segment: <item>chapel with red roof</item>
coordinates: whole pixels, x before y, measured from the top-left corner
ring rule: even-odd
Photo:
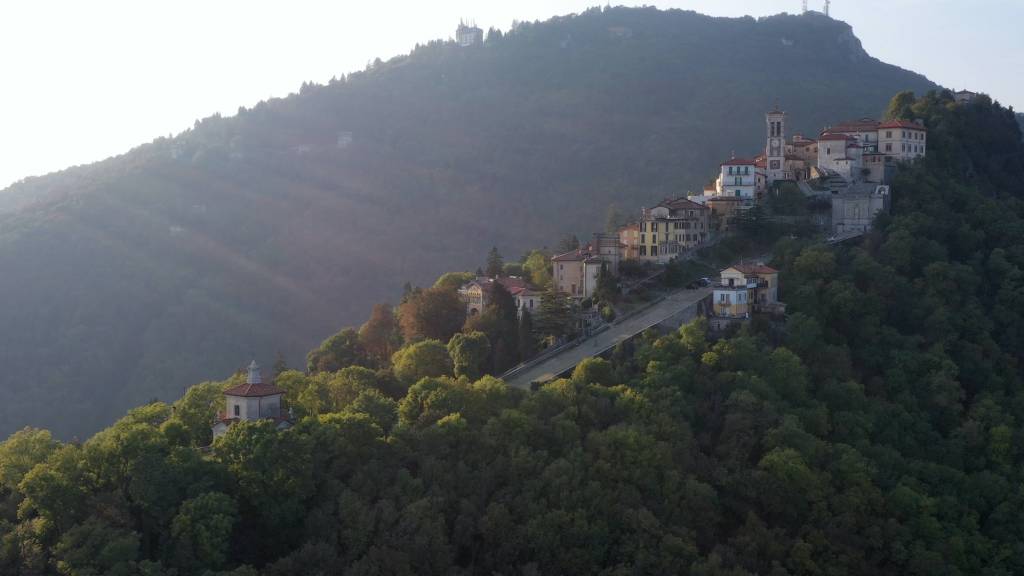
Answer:
[[[284,390],[271,383],[263,383],[259,365],[253,360],[249,366],[246,382],[229,388],[224,391],[225,403],[225,411],[219,412],[212,428],[214,439],[224,434],[235,422],[267,419],[276,421],[279,429],[290,427],[291,421],[283,408],[283,400]]]

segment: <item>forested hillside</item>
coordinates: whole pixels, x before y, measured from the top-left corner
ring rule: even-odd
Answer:
[[[688,12],[615,8],[518,26],[508,34],[491,33],[483,46],[465,48],[439,41],[324,86],[305,85],[299,94],[259,104],[230,118],[209,117],[176,137],[158,140],[113,159],[20,183],[0,193],[0,396],[0,433],[28,424],[51,426],[60,437],[86,434],[106,425],[128,407],[153,398],[174,399],[184,387],[212,375],[225,376],[255,357],[268,366],[279,351],[298,366],[303,352],[340,326],[362,322],[375,302],[396,300],[405,281],[424,284],[444,270],[476,268],[494,244],[508,255],[553,242],[565,231],[582,235],[602,227],[609,203],[631,212],[644,203],[700,188],[730,152],[751,153],[763,145],[764,111],[778,102],[792,113],[790,129],[813,133],[844,118],[879,115],[893,92],[933,88],[925,78],[870,58],[846,24],[817,15],[735,19],[711,18]]]
[[[1013,114],[983,98],[963,106],[934,93],[917,100],[904,94],[892,102],[892,115],[924,119],[929,129],[929,157],[900,172],[893,210],[859,246],[829,248],[786,237],[775,248],[790,314],[783,330],[757,321],[733,338],[711,342],[701,321],[664,336],[652,334],[530,394],[488,377],[476,381],[435,374],[402,391],[388,372],[349,367],[313,375],[285,371],[277,381],[310,412],[291,431],[277,432],[270,421],[235,425],[205,453],[194,448],[209,437],[210,403],[229,382],[198,385],[172,407],[159,402],[140,408],[83,444],[56,444],[45,431],[23,430],[0,446],[0,572],[13,575],[64,574],[282,576],[296,574],[691,574],[706,576],[873,574],[880,575],[1006,575],[1024,573],[1024,388],[1020,368],[1024,353],[1024,144]]]

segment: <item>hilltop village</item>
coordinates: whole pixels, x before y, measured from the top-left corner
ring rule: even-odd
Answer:
[[[617,329],[623,314],[649,321],[652,326],[705,316],[711,334],[725,334],[757,316],[780,322],[786,310],[779,296],[779,273],[760,258],[735,263],[712,275],[689,283],[690,294],[685,303],[660,316],[654,305],[624,306],[623,295],[644,292],[674,268],[725,238],[755,209],[786,193],[828,207],[820,225],[829,242],[843,242],[868,232],[875,215],[888,210],[891,196],[890,182],[900,164],[914,161],[927,155],[927,127],[918,122],[859,119],[827,127],[813,139],[799,133],[787,137],[787,113],[777,107],[765,115],[766,147],[753,157],[731,157],[720,163],[714,179],[698,194],[665,199],[653,206],[640,207],[638,219],[609,231],[595,233],[585,245],[572,238],[554,255],[534,250],[523,264],[506,264],[493,249],[485,271],[446,274],[437,283],[457,293],[457,306],[469,333],[482,334],[475,345],[486,350],[481,372],[501,375],[514,384],[517,378],[530,385],[553,362],[558,371],[560,355],[571,368],[573,352],[589,339],[596,348],[601,336],[610,333],[617,341],[637,334],[630,328]],[[283,389],[264,383],[256,363],[249,367],[246,382],[225,391],[225,411],[219,413],[212,430],[215,438],[236,421],[270,418],[287,428],[294,417],[284,412]],[[504,307],[514,318],[518,352],[501,359],[494,349],[507,339],[493,328],[493,310]],[[462,23],[457,34],[458,45],[471,46],[481,41],[482,30]],[[407,305],[436,287],[429,290],[407,292]],[[967,102],[975,95],[965,91],[956,95],[958,102]],[[544,325],[535,327],[534,317]]]

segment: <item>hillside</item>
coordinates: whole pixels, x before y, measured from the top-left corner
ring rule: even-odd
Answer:
[[[50,427],[60,436],[93,432],[130,406],[152,398],[174,399],[185,386],[216,374],[225,376],[255,357],[268,366],[278,350],[297,366],[306,350],[342,325],[362,322],[374,302],[395,300],[404,282],[428,283],[445,270],[477,267],[493,244],[513,258],[529,247],[551,243],[567,230],[583,235],[602,225],[608,204],[631,209],[651,200],[699,188],[728,154],[752,152],[762,144],[763,112],[777,100],[791,112],[791,129],[812,133],[843,118],[880,115],[893,92],[933,88],[925,78],[870,58],[846,24],[817,15],[735,19],[711,18],[689,12],[615,8],[525,25],[470,49],[439,41],[326,86],[305,85],[298,95],[262,103],[231,118],[207,118],[178,136],[144,145],[120,157],[17,184],[0,194],[0,352],[4,367],[0,374],[0,434],[30,423]]]
[[[1024,142],[1012,114],[985,97],[957,106],[948,92],[895,100],[895,117],[921,119],[929,129],[929,155],[900,170],[892,208],[859,243],[826,246],[810,238],[785,235],[772,247],[787,311],[784,326],[758,315],[730,338],[711,338],[704,318],[665,334],[654,330],[618,346],[607,359],[587,358],[570,375],[531,392],[510,388],[498,379],[459,375],[458,351],[423,379],[402,378],[404,361],[376,372],[352,364],[313,374],[288,371],[276,378],[295,410],[295,427],[281,431],[271,419],[235,423],[207,449],[209,424],[225,390],[243,379],[197,385],[172,405],[158,402],[139,407],[83,443],[58,443],[45,430],[22,430],[0,444],[0,573],[7,575],[243,576],[344,575],[584,575],[689,574],[700,576],[807,575],[947,576],[1024,574],[1024,381],[1019,367],[1024,357]],[[423,355],[422,370],[437,362]]]

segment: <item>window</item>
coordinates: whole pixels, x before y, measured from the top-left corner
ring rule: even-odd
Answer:
[[[742,184],[742,177],[737,176],[734,180],[734,185],[741,186]]]
[[[653,222],[651,225],[651,231],[653,232],[657,232],[658,230],[658,224],[657,222]]]
[[[692,218],[695,216],[695,212],[693,210],[689,210],[691,211],[688,211],[688,217]]]
[[[749,175],[750,171],[749,172],[749,167],[745,167],[744,169],[744,173],[745,175]]]
[[[240,415],[240,407],[238,404],[234,404],[233,407],[233,413],[235,417],[239,417]]]
[[[559,264],[559,269],[560,271],[564,270],[564,266],[563,264]]]
[[[741,192],[738,188],[736,191],[735,189],[735,195],[736,197],[740,197],[741,196]]]
[[[640,237],[640,243],[642,244],[646,244],[646,234],[641,234]]]
[[[529,301],[529,308],[532,309],[533,309],[534,305],[534,299],[531,298]]]
[[[651,246],[650,256],[657,256],[658,252],[658,247],[656,246]]]
[[[576,284],[571,284],[571,294],[575,295],[576,294],[577,294]]]
[[[831,155],[831,148],[829,147],[826,148],[826,153],[827,155]]]
[[[646,245],[641,245],[639,248],[639,255],[642,256],[646,256]]]
[[[886,152],[892,152],[892,145],[891,143],[887,143],[885,149]]]
[[[892,131],[887,131],[886,134],[886,138],[892,138]]]

